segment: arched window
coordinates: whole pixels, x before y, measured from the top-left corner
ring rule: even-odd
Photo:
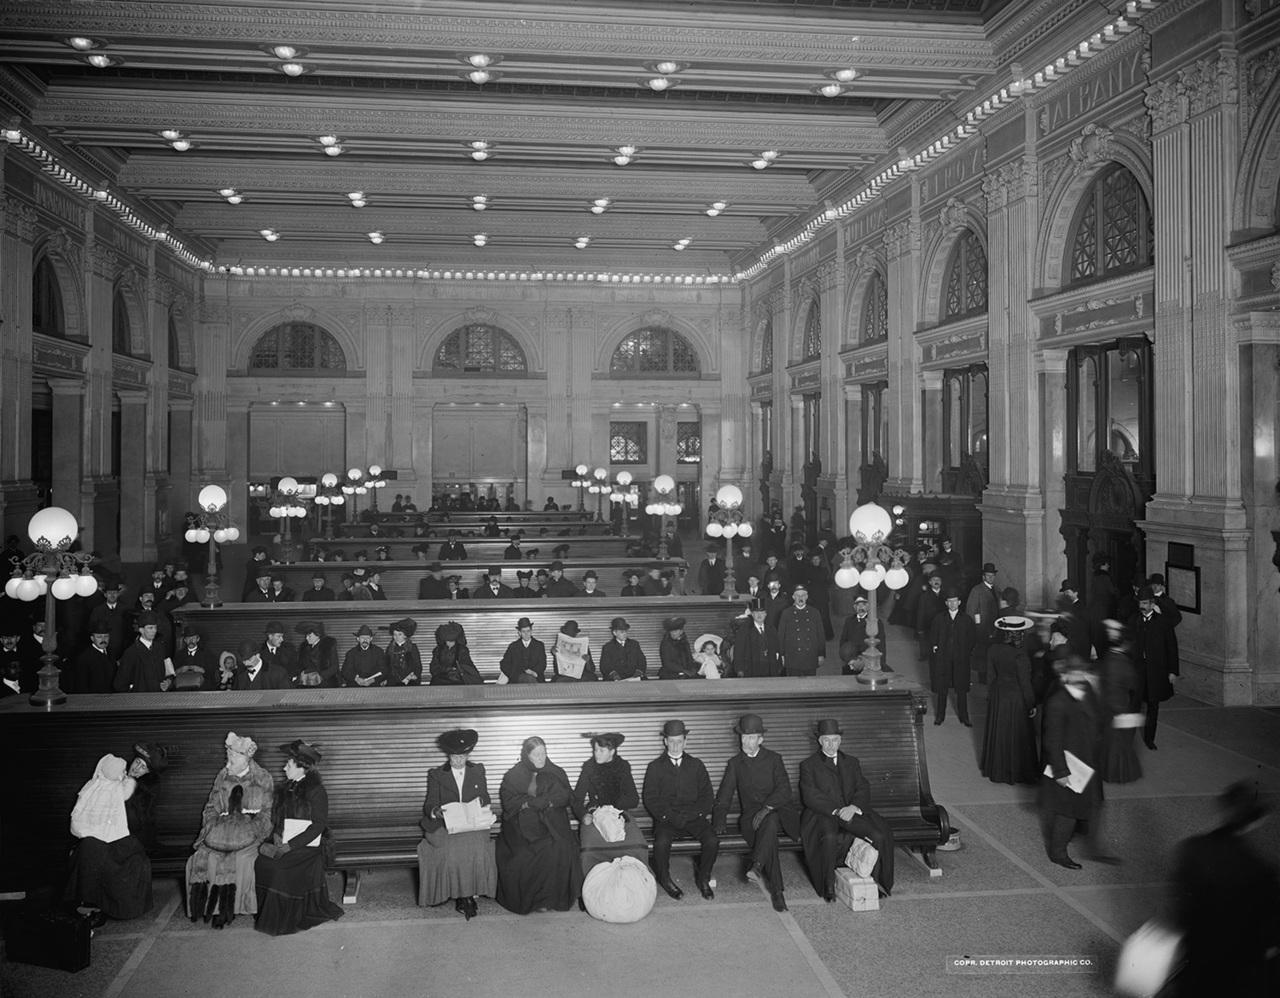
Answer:
[[[954,247],[948,267],[942,321],[987,311],[988,284],[987,261],[985,251],[977,235],[967,228]]]
[[[696,375],[699,371],[698,359],[693,347],[678,333],[666,327],[650,326],[635,331],[626,336],[613,353],[610,364],[610,374],[615,375]]]
[[[113,294],[112,317],[112,349],[115,354],[126,356],[132,356],[132,348],[131,327],[128,310],[123,293],[120,289],[116,288]]]
[[[1102,278],[1151,265],[1153,261],[1153,220],[1147,201],[1133,173],[1117,163],[1097,177],[1084,195],[1069,242],[1069,283],[1073,284]]]
[[[820,300],[816,295],[812,300],[806,317],[803,335],[801,361],[807,361],[821,357],[822,338]]]
[[[249,364],[250,371],[306,372],[329,371],[344,372],[347,366],[344,352],[334,337],[323,328],[307,322],[285,322],[265,332],[253,349]]]
[[[181,370],[181,356],[178,329],[173,315],[171,312],[167,318],[168,358],[169,368],[177,370]]]
[[[762,332],[759,373],[772,373],[774,360],[773,353],[773,330],[772,317],[766,321]]]
[[[527,371],[527,361],[523,351],[510,334],[498,327],[477,323],[460,327],[449,335],[438,350],[434,362],[434,369],[457,373],[522,373]]]
[[[60,285],[53,266],[47,257],[41,257],[35,265],[32,284],[32,331],[45,335],[66,338],[65,316]]]
[[[877,270],[872,275],[868,284],[862,311],[859,340],[864,343],[887,339],[888,333],[888,306],[886,281]]]

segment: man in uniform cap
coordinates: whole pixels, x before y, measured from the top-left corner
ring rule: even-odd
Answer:
[[[359,627],[355,634],[358,644],[347,651],[341,669],[342,682],[344,686],[385,686],[387,678],[385,651],[372,643],[373,633],[368,624]]]
[[[661,731],[665,751],[648,764],[643,783],[642,800],[653,819],[654,847],[653,864],[659,885],[674,899],[681,899],[683,892],[670,875],[670,855],[675,837],[691,837],[699,840],[701,850],[695,874],[695,881],[703,897],[710,900],[715,896],[710,881],[719,846],[713,827],[714,793],[705,765],[698,759],[684,752],[688,730],[682,720],[668,720]]]
[[[159,619],[155,611],[147,610],[138,614],[134,621],[138,629],[136,640],[126,650],[119,663],[113,685],[116,692],[161,692],[170,690],[175,672],[175,668],[157,635]]]
[[[971,728],[967,704],[967,694],[970,688],[971,659],[975,636],[975,625],[972,618],[960,611],[960,593],[952,588],[944,593],[944,610],[935,617],[931,626],[930,639],[931,654],[930,663],[931,685],[936,698],[934,725],[941,725],[945,719],[949,691],[954,688],[956,695],[956,708],[961,724]]]
[[[490,566],[487,571],[485,583],[477,588],[472,594],[472,599],[510,599],[514,594],[510,588],[502,583],[502,571],[501,566]]]
[[[646,678],[647,660],[638,642],[629,640],[630,625],[625,618],[619,616],[612,619],[610,626],[611,639],[602,646],[600,657],[600,672],[603,679],[610,681],[642,680]]]
[[[741,751],[728,759],[715,802],[713,826],[718,835],[725,832],[728,812],[736,793],[739,803],[739,828],[751,850],[751,864],[747,874],[748,880],[761,885],[767,882],[774,911],[788,910],[784,898],[782,873],[778,863],[778,837],[784,831],[794,840],[800,839],[800,815],[792,796],[792,789],[782,757],[762,745],[767,729],[759,715],[750,713],[742,716],[734,729],[740,740]]]
[[[532,621],[526,616],[519,619],[516,624],[518,637],[507,646],[500,663],[500,672],[503,678],[502,682],[515,683],[540,683],[544,681],[547,663],[547,654],[545,644],[532,636],[533,628]]]
[[[855,756],[841,752],[842,732],[838,719],[823,719],[818,722],[816,734],[820,749],[800,763],[800,797],[802,806],[801,839],[807,868],[815,891],[828,902],[835,900],[834,877],[836,867],[841,866],[855,838],[865,839],[878,851],[878,860],[871,873],[884,897],[890,895],[894,881],[894,836],[886,820],[870,807],[870,785]]]
[[[241,641],[237,647],[237,657],[240,663],[233,678],[232,689],[238,691],[269,689],[288,689],[291,685],[288,673],[276,663],[264,663],[260,645],[249,638]]]
[[[806,582],[795,581],[792,592],[792,604],[781,611],[777,630],[782,650],[784,673],[789,676],[814,676],[825,661],[826,637],[820,612],[808,605],[808,591]]]

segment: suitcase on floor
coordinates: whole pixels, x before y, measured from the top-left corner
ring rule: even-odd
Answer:
[[[77,914],[58,911],[28,911],[16,912],[5,924],[4,941],[6,959],[11,962],[28,964],[76,973],[89,966],[91,957],[90,942],[92,931],[89,920]]]

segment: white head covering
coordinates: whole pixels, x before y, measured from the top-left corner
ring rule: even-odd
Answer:
[[[122,758],[108,754],[99,760],[93,776],[81,789],[71,816],[71,832],[79,838],[92,837],[108,843],[124,838],[129,834],[124,803],[132,794],[136,785],[136,781],[126,775],[126,763]]]

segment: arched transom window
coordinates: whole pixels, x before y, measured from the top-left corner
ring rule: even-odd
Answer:
[[[691,344],[675,330],[659,326],[648,326],[628,334],[614,351],[610,364],[610,374],[615,375],[686,375],[699,373],[698,358]]]
[[[869,280],[863,305],[860,326],[860,342],[872,342],[884,339],[888,337],[888,309],[887,288],[884,277],[876,270]]]
[[[981,242],[972,230],[966,229],[953,249],[947,272],[945,297],[942,317],[944,321],[986,311],[988,292],[987,258]]]
[[[326,330],[319,326],[304,322],[286,322],[271,328],[259,339],[252,352],[249,366],[250,370],[293,371],[345,371],[347,366],[345,355],[337,340]]]
[[[1122,165],[1117,164],[1100,174],[1085,193],[1070,240],[1069,283],[1089,281],[1150,265],[1153,261],[1153,220],[1147,200],[1133,174]]]
[[[41,257],[35,265],[32,283],[32,328],[35,332],[50,336],[65,338],[66,330],[61,288],[53,266],[47,257]]]
[[[525,354],[513,337],[503,329],[488,324],[474,323],[459,327],[447,337],[438,350],[433,365],[435,370],[456,373],[525,373],[528,368]]]
[[[803,335],[801,360],[811,360],[820,357],[822,348],[822,334],[820,300],[815,296],[812,300],[806,317]]]

